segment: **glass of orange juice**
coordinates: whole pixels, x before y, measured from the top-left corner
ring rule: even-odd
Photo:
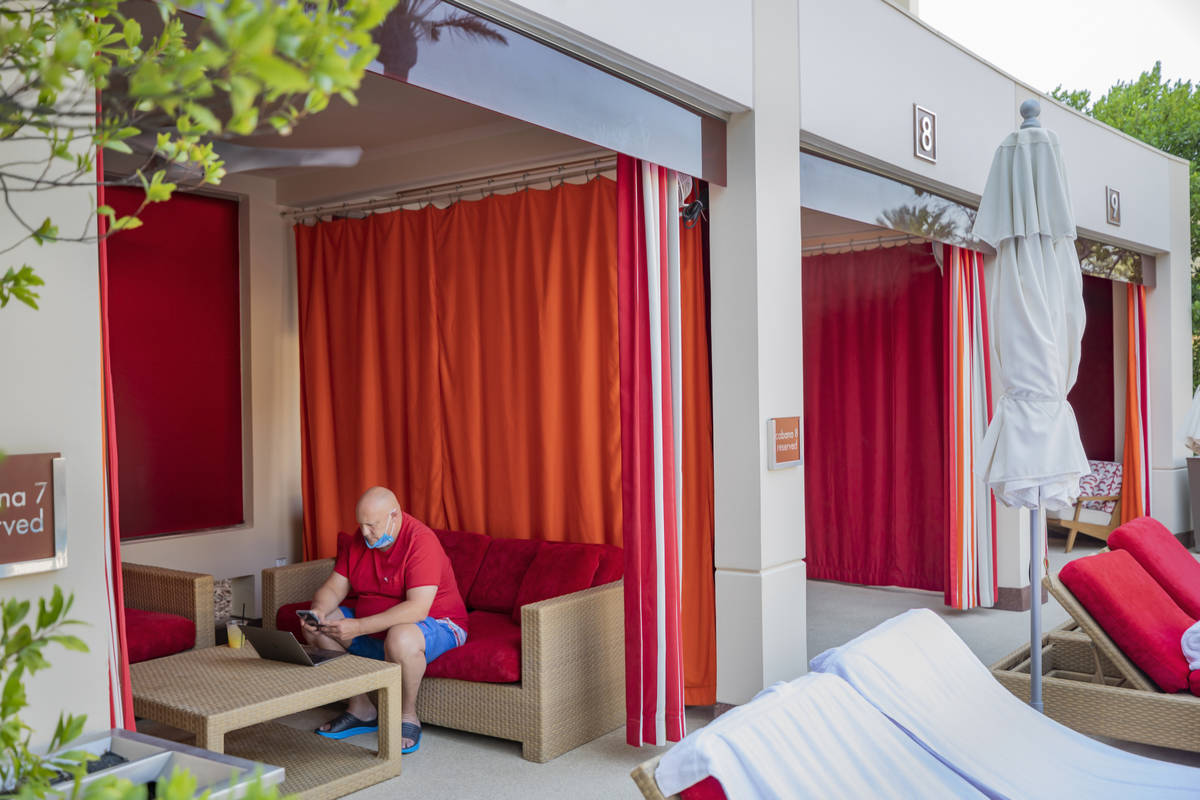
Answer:
[[[242,628],[245,623],[244,620],[236,619],[230,619],[227,623],[227,634],[229,647],[234,648],[241,648],[244,642],[245,638]]]

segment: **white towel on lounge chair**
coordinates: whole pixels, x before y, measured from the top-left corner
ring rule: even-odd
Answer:
[[[761,798],[895,798],[901,800],[944,798],[983,798],[980,792],[929,754],[871,706],[843,680],[834,676],[810,674],[789,683],[775,683],[749,702],[730,711],[686,737],[663,756],[654,776],[664,795],[673,795],[711,775],[719,780],[729,800],[754,800]]]
[[[894,617],[843,646],[826,651],[812,660],[811,669],[843,677],[864,697],[943,762],[991,797],[1018,800],[1042,797],[1063,797],[1161,800],[1200,797],[1200,770],[1127,753],[1078,733],[1033,710],[1003,688],[942,619],[925,608]]]
[[[1197,622],[1184,632],[1181,638],[1181,647],[1185,658],[1189,663],[1189,669],[1194,670],[1200,669],[1200,622]]]

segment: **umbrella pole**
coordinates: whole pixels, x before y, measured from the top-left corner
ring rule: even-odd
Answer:
[[[1030,568],[1031,590],[1030,640],[1031,644],[1030,663],[1031,684],[1030,705],[1040,713],[1044,713],[1042,689],[1041,576],[1043,545],[1043,533],[1040,523],[1040,499],[1039,506],[1030,509]]]

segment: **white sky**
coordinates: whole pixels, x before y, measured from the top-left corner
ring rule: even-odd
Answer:
[[[1118,81],[1130,82],[1161,60],[1164,78],[1189,80],[1195,85],[1200,83],[1200,0],[918,0],[919,17],[932,27],[1032,87],[1047,93],[1060,83],[1068,90],[1091,89],[1093,101]]]

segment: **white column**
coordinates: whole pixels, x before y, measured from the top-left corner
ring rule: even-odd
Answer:
[[[1175,533],[1192,529],[1187,497],[1186,454],[1180,434],[1191,400],[1192,386],[1190,241],[1188,170],[1185,162],[1173,159],[1167,163],[1169,187],[1170,252],[1157,257],[1155,286],[1147,295],[1147,326],[1149,354],[1149,383],[1151,467],[1151,514]]]
[[[717,700],[740,704],[769,683],[802,675],[807,666],[803,467],[768,472],[766,422],[769,417],[803,415],[801,288],[800,255],[798,12],[795,3],[754,1],[754,108],[733,118],[728,125],[728,186],[712,188],[711,250],[716,546]]]

